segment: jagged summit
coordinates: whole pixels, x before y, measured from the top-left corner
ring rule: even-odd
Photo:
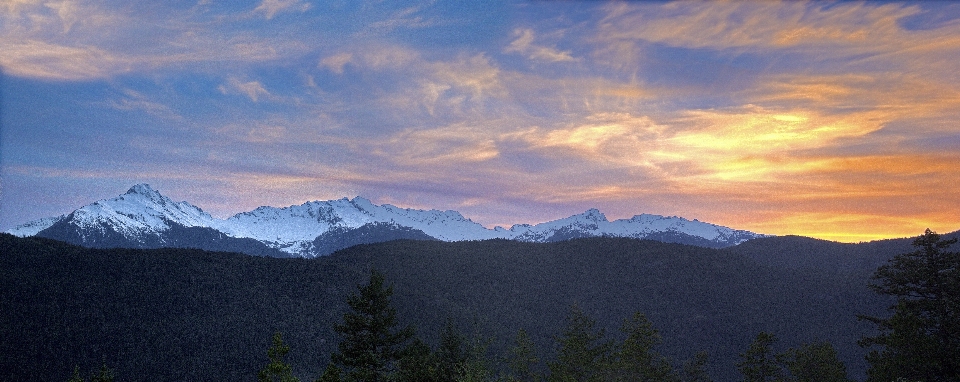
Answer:
[[[592,222],[596,223],[603,222],[607,222],[608,220],[604,214],[595,208],[592,208],[579,215],[575,215],[573,216],[583,220]]]
[[[137,194],[141,195],[150,196],[160,195],[160,193],[154,189],[147,183],[142,183],[132,186],[125,194],[129,195],[132,194]]]
[[[132,247],[149,243],[181,243],[185,228],[206,230],[201,235],[212,235],[224,240],[253,240],[272,250],[292,256],[312,257],[329,253],[324,251],[337,247],[329,245],[324,241],[337,241],[344,237],[372,236],[385,238],[408,237],[427,237],[445,241],[503,239],[533,242],[550,242],[582,237],[603,236],[644,238],[714,247],[731,246],[762,235],[684,218],[645,214],[637,215],[632,218],[609,221],[601,211],[593,207],[580,214],[535,225],[516,224],[507,229],[500,227],[489,229],[453,210],[423,210],[403,208],[388,204],[378,205],[360,196],[323,201],[313,201],[281,208],[264,206],[223,219],[216,218],[187,202],[174,202],[146,183],[139,183],[117,197],[101,200],[59,217],[42,219],[19,226],[9,231],[19,236],[37,235],[54,238],[66,233],[78,244],[103,243],[129,243]],[[200,236],[200,231],[188,231]]]

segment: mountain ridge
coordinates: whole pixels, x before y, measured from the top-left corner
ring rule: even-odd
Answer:
[[[568,217],[536,224],[514,224],[508,229],[503,227],[487,228],[453,210],[421,210],[399,207],[388,204],[378,205],[360,196],[323,201],[312,201],[286,207],[263,206],[222,219],[216,218],[186,201],[175,202],[145,183],[139,183],[117,197],[100,200],[58,217],[39,219],[6,231],[19,237],[40,236],[85,246],[148,248],[191,245],[199,249],[219,250],[238,247],[243,253],[281,257],[315,257],[329,254],[347,243],[366,243],[403,238],[431,239],[449,242],[496,239],[503,239],[526,242],[553,242],[585,237],[620,237],[657,240],[717,248],[729,247],[752,239],[769,236],[679,217],[641,214],[628,219],[608,220],[604,214],[595,208]],[[220,243],[207,247],[197,237],[216,237]],[[184,240],[173,236],[189,231],[194,239]],[[244,244],[251,245],[250,239],[260,243],[249,250],[243,250]],[[350,238],[339,238],[340,234],[354,236]]]

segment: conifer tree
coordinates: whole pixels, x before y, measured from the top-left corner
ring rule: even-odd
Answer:
[[[836,351],[829,342],[812,344],[805,344],[795,349],[790,349],[779,357],[789,371],[792,376],[791,381],[802,382],[849,382],[845,365],[838,359]]]
[[[934,381],[960,381],[960,293],[960,252],[948,251],[949,247],[956,243],[957,239],[946,240],[928,228],[924,233],[913,242],[916,251],[897,255],[875,272],[871,286],[878,293],[897,297],[897,303],[891,307],[893,314],[890,318],[860,317],[876,324],[882,333],[877,336],[864,338],[860,343],[864,347],[881,346],[881,350],[874,350],[866,357],[871,364],[868,381],[887,381],[900,379]]]
[[[742,361],[737,364],[737,367],[743,376],[745,382],[758,382],[783,381],[782,367],[778,364],[776,357],[772,351],[771,347],[777,340],[773,334],[765,332],[760,332],[745,352],[740,355]]]
[[[636,312],[632,318],[625,319],[621,331],[627,335],[626,339],[617,349],[614,354],[613,380],[640,382],[649,381],[654,382],[677,381],[678,379],[667,359],[653,350],[653,347],[660,344],[662,340],[657,330],[653,328],[652,323],[640,312]]]
[[[358,286],[358,293],[350,296],[347,301],[351,311],[344,314],[343,322],[335,326],[335,331],[341,335],[342,339],[338,346],[338,351],[332,355],[332,361],[344,370],[347,381],[382,382],[389,381],[397,369],[403,346],[413,335],[413,329],[409,327],[397,331],[396,311],[391,305],[392,287],[385,285],[384,276],[379,271],[371,270],[369,281],[366,285]]]
[[[91,376],[90,381],[93,382],[113,382],[115,378],[114,370],[107,367],[105,360],[101,366],[100,370],[96,373]]]
[[[684,362],[681,378],[681,382],[713,382],[706,370],[708,355],[706,351],[699,351],[693,359]]]
[[[272,345],[267,351],[269,362],[258,374],[258,382],[297,382],[300,380],[292,375],[291,366],[286,363],[284,359],[290,350],[289,346],[283,343],[281,333],[275,332],[272,339]]]
[[[115,372],[106,365],[106,362],[103,362],[101,368],[96,372],[90,374],[89,381],[92,382],[113,382],[115,378]],[[79,366],[75,366],[74,370],[71,377],[67,382],[85,382],[88,380],[81,377]]]
[[[539,361],[535,353],[535,346],[525,330],[520,329],[517,334],[514,345],[511,349],[510,353],[509,366],[512,373],[509,381],[516,382],[533,382],[537,381],[537,377],[535,373],[534,368]]]
[[[73,373],[71,377],[68,381],[69,382],[85,382],[84,378],[80,376],[80,373],[79,366],[75,366]]]
[[[608,362],[612,343],[604,341],[604,330],[596,328],[596,322],[582,311],[578,306],[574,305],[571,309],[568,319],[568,323],[561,336],[557,338],[558,352],[556,361],[548,364],[550,371],[549,382],[583,382],[602,381],[604,377],[603,373]]]
[[[342,371],[339,367],[332,363],[328,363],[323,373],[315,382],[343,382]]]
[[[437,359],[430,347],[419,338],[414,338],[410,345],[404,350],[398,364],[398,371],[397,380],[401,382],[434,382],[438,380],[437,375],[438,364]]]
[[[466,350],[466,354],[465,361],[459,366],[456,379],[456,382],[486,382],[495,380],[486,356],[489,343],[481,338],[479,335],[475,335],[471,343]]]
[[[465,347],[464,338],[457,330],[454,326],[452,320],[448,320],[441,333],[440,343],[437,352],[438,368],[437,372],[438,381],[443,382],[454,382],[467,360],[467,353]]]

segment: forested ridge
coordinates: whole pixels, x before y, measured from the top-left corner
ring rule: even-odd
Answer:
[[[632,239],[592,238],[544,244],[499,240],[472,242],[399,241],[357,246],[317,259],[281,259],[183,249],[126,250],[82,248],[50,240],[2,235],[0,239],[0,353],[0,380],[66,380],[77,366],[88,371],[108,363],[121,380],[252,380],[267,361],[266,352],[276,331],[290,348],[287,359],[294,373],[307,381],[321,375],[340,339],[333,329],[349,309],[345,300],[368,278],[371,269],[381,270],[394,291],[393,301],[400,324],[412,326],[428,345],[437,346],[446,323],[489,343],[487,352],[493,360],[505,357],[518,330],[524,330],[544,361],[555,358],[555,337],[563,331],[571,306],[576,306],[619,341],[617,328],[636,312],[643,313],[664,338],[657,350],[677,366],[702,351],[708,355],[706,369],[716,381],[739,380],[736,363],[760,331],[776,334],[776,351],[825,340],[834,346],[853,377],[862,378],[866,369],[865,350],[857,345],[858,339],[875,333],[875,327],[856,319],[856,314],[882,316],[891,299],[873,293],[867,286],[875,267],[910,245],[910,240],[850,245],[817,242],[812,264],[786,263],[797,238],[765,238],[723,250]]]

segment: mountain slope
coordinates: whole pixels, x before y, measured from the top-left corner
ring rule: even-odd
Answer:
[[[281,331],[291,350],[288,360],[302,380],[314,380],[319,374],[338,340],[332,328],[346,310],[345,300],[374,268],[383,271],[395,290],[394,301],[402,325],[413,324],[428,343],[437,344],[440,330],[450,318],[463,333],[475,333],[491,340],[492,357],[505,356],[518,329],[529,332],[544,363],[553,358],[553,336],[559,334],[570,306],[576,303],[615,339],[621,322],[635,311],[644,312],[663,336],[662,352],[677,363],[704,349],[710,354],[709,369],[715,380],[738,380],[734,364],[759,330],[770,331],[781,339],[776,351],[815,341],[831,341],[854,376],[864,376],[864,351],[855,342],[873,327],[856,319],[856,314],[881,315],[889,301],[868,291],[869,270],[826,272],[802,265],[795,268],[766,265],[732,251],[622,238],[590,238],[551,243],[531,243],[503,240],[457,242],[401,241],[355,246],[317,259],[277,259],[180,249],[88,249],[39,238],[20,238],[0,234],[0,354],[0,380],[66,380],[75,365],[89,371],[106,361],[122,380],[251,380],[267,361],[265,353],[273,331]],[[752,248],[758,256],[779,249],[762,241]],[[843,251],[826,244],[821,250],[838,253]],[[876,253],[875,257],[888,258],[891,253]]]
[[[40,236],[91,247],[128,247],[132,248],[193,247],[211,250],[234,250],[256,255],[310,257],[326,255],[348,243],[366,243],[394,238],[414,238],[452,241],[504,239],[528,242],[551,242],[586,237],[615,237],[642,238],[716,248],[731,246],[763,235],[683,218],[643,214],[610,222],[599,210],[591,209],[581,214],[534,225],[518,224],[506,229],[499,227],[488,229],[455,211],[405,209],[387,204],[377,205],[363,198],[316,201],[282,208],[265,206],[220,220],[187,202],[174,202],[146,184],[137,184],[121,196],[95,202],[60,217],[43,219],[16,227],[9,232],[21,236]],[[356,237],[362,227],[395,231],[389,235],[366,235],[365,239],[357,241]],[[215,239],[215,243],[197,239],[201,237]],[[178,237],[185,234],[192,235],[188,238]]]

